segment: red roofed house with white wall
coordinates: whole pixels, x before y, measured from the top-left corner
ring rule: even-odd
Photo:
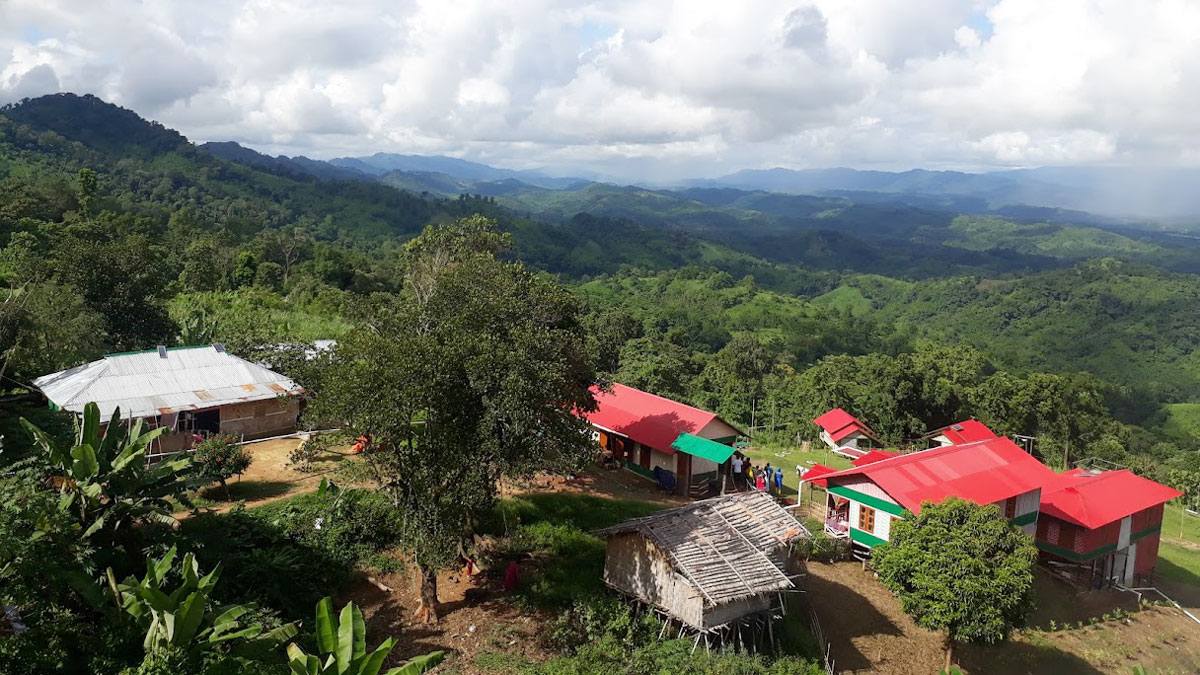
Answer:
[[[878,439],[875,433],[865,424],[841,408],[836,408],[814,419],[814,423],[821,429],[820,436],[821,440],[834,450],[842,448],[865,449],[869,448],[871,440],[878,443]]]
[[[1054,477],[1043,490],[1041,510],[1036,536],[1043,560],[1091,586],[1115,583],[1131,586],[1138,577],[1151,573],[1156,565],[1164,504],[1183,493],[1124,470],[1102,472],[1075,469]]]
[[[938,503],[952,496],[981,504],[997,504],[1013,525],[1033,535],[1037,524],[1042,485],[1055,474],[1007,438],[995,438],[968,444],[951,445],[883,459],[821,476],[827,484],[826,531],[835,536],[851,538],[854,548],[862,553],[889,540],[891,520],[903,517],[904,511],[919,513],[924,502]]]
[[[628,469],[648,478],[653,478],[655,467],[672,472],[676,475],[678,493],[697,497],[706,497],[720,491],[720,477],[728,474],[728,469],[721,470],[734,452],[733,443],[742,432],[715,414],[614,382],[610,392],[592,388],[599,408],[583,416],[592,424],[597,441]]]
[[[928,433],[921,439],[929,441],[932,447],[969,443],[997,438],[997,434],[981,422],[973,419],[969,419],[964,421],[955,423]]]

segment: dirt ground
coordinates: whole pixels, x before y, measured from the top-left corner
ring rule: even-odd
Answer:
[[[289,463],[289,454],[303,442],[296,438],[282,438],[248,443],[244,446],[251,451],[253,460],[247,471],[239,477],[228,482],[231,499],[226,499],[225,493],[219,485],[210,486],[200,491],[199,495],[206,510],[225,512],[239,501],[243,501],[249,506],[258,506],[290,496],[316,490],[322,478],[332,473],[341,461],[346,461],[349,456],[347,449],[337,449],[348,454],[331,454],[314,462],[314,472],[301,472]]]
[[[414,578],[407,570],[380,576],[374,579],[391,590],[387,592],[366,579],[356,583],[338,599],[337,605],[351,600],[363,608],[368,635],[381,640],[385,636],[395,636],[398,641],[387,666],[394,666],[414,656],[438,650],[449,652],[444,670],[452,666],[456,673],[485,673],[474,666],[475,658],[482,652],[501,652],[528,661],[542,661],[554,655],[541,646],[539,636],[547,618],[517,607],[503,587],[501,570],[485,570],[469,578],[458,572],[439,574],[440,622],[432,627],[415,621],[413,614],[419,603]]]
[[[484,569],[469,579],[459,572],[443,572],[439,577],[440,622],[432,627],[414,621],[413,613],[419,604],[414,577],[407,568],[400,572],[378,576],[374,580],[392,590],[386,592],[368,579],[359,580],[338,600],[338,604],[352,600],[363,609],[369,636],[397,636],[398,644],[388,665],[393,666],[413,656],[444,649],[450,654],[443,669],[465,674],[490,672],[475,666],[476,657],[483,652],[502,653],[514,659],[537,662],[550,658],[554,653],[543,648],[539,638],[549,617],[517,607],[511,596],[503,590],[502,569]],[[656,490],[651,482],[625,471],[608,471],[596,468],[574,478],[540,475],[531,480],[503,485],[502,496],[509,497],[544,492],[569,492],[616,499],[656,502],[668,506],[686,503],[690,500]],[[526,568],[523,577],[533,572]]]
[[[1160,606],[1136,612],[1129,619],[1078,628],[1077,621],[1104,614],[1117,607],[1133,610],[1137,606],[1131,595],[1114,591],[1078,593],[1055,580],[1039,574],[1038,595],[1044,605],[1035,612],[1032,623],[1042,629],[1025,631],[1006,644],[994,647],[963,647],[958,652],[960,665],[966,673],[1011,675],[1077,673],[1128,673],[1133,665],[1144,665],[1157,675],[1200,672],[1200,627],[1177,610]],[[831,645],[838,672],[902,675],[937,672],[944,660],[942,637],[937,633],[920,628],[902,611],[899,601],[858,563],[809,564],[805,586]],[[1059,625],[1072,621],[1071,629],[1048,630],[1052,619]]]

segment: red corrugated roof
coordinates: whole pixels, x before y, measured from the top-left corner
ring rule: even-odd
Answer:
[[[830,435],[831,439],[836,443],[857,431],[863,433],[871,438],[875,438],[874,432],[863,423],[856,418],[840,408],[835,408],[812,420]]]
[[[1140,511],[1166,502],[1182,495],[1179,491],[1124,470],[1095,472],[1076,469],[1056,476],[1043,488],[1041,507],[1042,513],[1091,529],[1098,528]]]
[[[865,454],[858,458],[852,461],[852,466],[859,467],[898,456],[902,453],[892,451],[876,450],[870,450]]]
[[[968,419],[925,434],[928,439],[938,435],[945,435],[953,444],[963,444],[998,438],[992,430],[982,423],[973,419]]]
[[[837,472],[833,468],[820,464],[813,464],[800,478],[800,483],[809,482],[821,487],[827,487],[827,481],[819,477]]]
[[[625,436],[637,442],[668,454],[677,452],[670,446],[681,433],[695,434],[719,416],[715,414],[617,383],[613,383],[611,392],[601,392],[598,387],[591,388],[598,405],[597,411],[583,415],[591,423]]]
[[[1038,488],[1055,476],[1049,469],[1006,438],[997,438],[968,444],[944,446],[884,460],[830,474],[827,479],[861,476],[869,478],[902,506],[915,513],[919,512],[921,503],[926,501],[938,503],[952,495],[981,504],[994,503]]]

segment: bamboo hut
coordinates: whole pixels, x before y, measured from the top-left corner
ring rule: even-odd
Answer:
[[[608,540],[603,581],[610,587],[649,606],[697,634],[719,631],[754,615],[769,620],[777,604],[782,605],[782,593],[795,587],[789,572],[789,544],[797,538],[811,536],[805,528],[767,494],[756,492],[709,499],[632,520],[595,532]]]

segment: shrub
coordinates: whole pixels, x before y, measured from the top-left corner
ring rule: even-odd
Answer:
[[[828,563],[847,559],[850,554],[850,539],[839,539],[830,537],[823,532],[817,531],[812,537],[796,539],[792,545],[792,552],[807,561],[813,560]]]
[[[587,644],[607,639],[626,648],[638,647],[649,644],[655,640],[662,623],[651,613],[636,613],[630,604],[617,597],[607,594],[596,594],[578,600],[567,610],[558,615],[544,635],[544,641],[548,647],[560,651],[572,653]]]
[[[190,472],[192,477],[202,484],[207,485],[215,482],[220,483],[225,492],[226,498],[230,498],[226,480],[243,473],[251,466],[252,456],[248,449],[237,443],[233,436],[214,436],[204,440],[194,448]]]
[[[692,654],[692,641],[687,639],[654,642],[630,651],[613,639],[605,639],[583,647],[575,655],[553,659],[523,671],[529,675],[630,675],[646,673],[686,673],[693,675],[824,675],[824,667],[814,662],[794,657],[771,659],[761,656],[750,656],[740,653],[707,653],[702,649]]]
[[[224,514],[201,514],[185,520],[181,530],[180,551],[196,551],[203,559],[223,561],[223,571],[218,596],[227,601],[254,601],[280,611],[290,618],[305,618],[319,599],[342,586],[348,579],[355,564],[398,542],[401,522],[399,513],[379,494],[361,490],[344,490],[338,496],[307,494],[251,509],[238,508]]]

